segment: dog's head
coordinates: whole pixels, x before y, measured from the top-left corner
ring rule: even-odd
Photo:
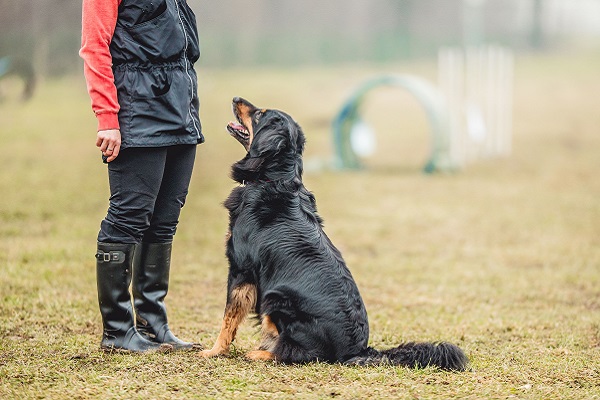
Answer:
[[[281,111],[256,107],[244,99],[237,97],[233,99],[233,111],[236,121],[230,122],[227,127],[228,132],[243,145],[247,152],[245,157],[232,166],[232,178],[240,183],[261,180],[268,180],[272,181],[301,179],[302,169],[302,156],[305,140],[303,132],[297,123],[287,114]]]

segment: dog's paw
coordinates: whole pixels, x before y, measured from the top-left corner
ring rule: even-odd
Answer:
[[[223,355],[226,356],[229,352],[225,350],[220,349],[216,349],[212,348],[214,349],[199,351],[198,355],[203,358],[211,358]]]
[[[245,356],[247,359],[255,361],[268,361],[275,360],[275,355],[272,353],[268,351],[262,350],[257,350],[247,353]]]

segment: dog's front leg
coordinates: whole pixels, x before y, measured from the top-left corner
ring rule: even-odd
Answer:
[[[251,310],[255,308],[257,294],[256,285],[248,283],[244,283],[232,289],[226,305],[220,333],[212,349],[200,352],[200,355],[205,358],[228,354],[231,343],[234,339],[238,328],[240,324]]]

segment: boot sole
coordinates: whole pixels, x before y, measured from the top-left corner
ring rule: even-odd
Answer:
[[[145,350],[133,350],[124,348],[110,347],[102,347],[101,345],[101,349],[104,353],[111,354],[126,354],[149,353],[165,353],[173,351],[174,347],[170,344],[162,343],[158,348],[154,348]]]

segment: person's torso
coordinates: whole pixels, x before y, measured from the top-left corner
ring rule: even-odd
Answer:
[[[119,6],[118,17],[110,47],[113,64],[113,69],[120,107],[119,118],[121,128],[123,148],[132,147],[151,147],[181,144],[194,144],[204,142],[198,114],[197,78],[193,66],[200,56],[199,42],[195,16],[185,0],[123,0]]]
[[[119,6],[118,18],[110,48],[114,65],[126,63],[143,65],[177,61],[185,55],[192,64],[198,60],[200,54],[195,16],[185,0],[123,0]]]

